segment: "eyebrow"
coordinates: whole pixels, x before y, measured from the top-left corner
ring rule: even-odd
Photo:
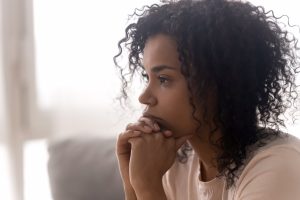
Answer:
[[[172,70],[176,70],[176,68],[174,67],[169,66],[165,65],[157,65],[159,66],[155,66],[151,68],[151,72],[156,73],[157,73],[163,70],[168,69]]]

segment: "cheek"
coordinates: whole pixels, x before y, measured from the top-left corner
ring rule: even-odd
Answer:
[[[193,111],[193,109],[189,102],[180,100],[180,101],[173,105],[169,104],[168,108],[171,108],[167,111],[168,115],[168,120],[172,128],[175,135],[181,135],[190,134],[190,133],[195,131],[196,123],[192,115]]]
[[[190,134],[196,131],[197,124],[195,120],[192,115],[192,110],[188,110],[191,112],[187,112],[187,110],[183,110],[179,115],[177,119],[177,121],[174,125],[175,131],[177,135],[185,135]]]
[[[162,103],[160,107],[163,111],[165,115],[164,117],[168,122],[171,128],[175,135],[183,135],[195,131],[196,123],[196,122],[193,118],[193,108],[191,104],[190,105],[189,94],[188,89],[185,81],[182,81],[177,84],[172,86],[174,87],[163,94],[161,96],[160,103]]]

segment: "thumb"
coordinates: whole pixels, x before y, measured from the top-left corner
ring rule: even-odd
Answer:
[[[193,137],[193,135],[185,135],[187,136],[183,136],[181,137],[176,139],[175,142],[176,147],[176,151],[185,143],[187,139],[189,139]]]

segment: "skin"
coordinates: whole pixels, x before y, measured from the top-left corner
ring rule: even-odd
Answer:
[[[210,131],[210,120],[208,124],[203,123],[201,127],[197,132],[198,123],[194,120],[192,113],[193,109],[189,101],[190,93],[188,89],[187,82],[185,78],[180,71],[180,62],[178,58],[177,46],[175,41],[170,36],[159,34],[148,39],[144,49],[143,62],[148,80],[146,88],[139,98],[140,103],[144,104],[146,107],[143,115],[138,122],[128,125],[125,132],[120,134],[117,143],[117,153],[121,175],[123,180],[126,199],[166,199],[162,185],[162,177],[175,161],[176,153],[180,146],[188,140],[199,157],[202,175],[201,180],[208,181],[214,178],[217,174],[216,164],[211,162],[216,155],[217,149],[210,145],[209,139]],[[208,106],[208,110],[212,112],[214,108],[214,101],[213,94],[207,97],[212,103]],[[218,131],[213,135],[213,141],[222,134]],[[201,116],[201,108],[197,106],[198,115]],[[207,119],[211,119],[210,115]]]

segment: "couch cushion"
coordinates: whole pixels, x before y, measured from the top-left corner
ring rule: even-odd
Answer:
[[[51,189],[54,200],[115,200],[124,199],[123,189],[121,179],[118,168],[117,161],[115,154],[115,139],[108,139],[93,137],[77,137],[49,143],[49,156],[48,169]]]

